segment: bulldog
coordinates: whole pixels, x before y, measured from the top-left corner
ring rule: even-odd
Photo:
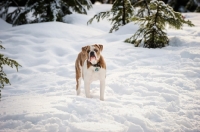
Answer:
[[[105,83],[106,73],[106,64],[102,55],[101,54],[101,53],[103,49],[103,45],[97,44],[92,45],[83,47],[82,46],[82,51],[79,53],[75,63],[76,79],[76,87],[77,95],[79,95],[81,91],[80,88],[81,83],[81,79],[83,79],[84,83],[85,94],[87,98],[90,98],[90,85],[93,81],[100,80],[100,100],[104,100]]]

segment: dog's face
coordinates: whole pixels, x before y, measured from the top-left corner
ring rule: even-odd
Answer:
[[[103,45],[97,44],[92,45],[83,47],[82,46],[82,51],[86,53],[87,59],[90,63],[91,61],[91,64],[97,64],[99,59],[100,59],[100,54],[103,49]]]

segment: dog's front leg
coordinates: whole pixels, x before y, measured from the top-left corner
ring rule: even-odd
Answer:
[[[100,100],[104,101],[104,97],[105,87],[105,79],[101,79],[100,82]]]
[[[90,83],[86,78],[84,81],[85,94],[87,98],[90,98]]]

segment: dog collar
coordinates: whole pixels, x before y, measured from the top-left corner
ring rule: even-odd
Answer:
[[[98,72],[101,67],[99,63],[96,64],[92,66],[95,67],[95,72]]]
[[[100,67],[101,69],[101,66],[99,62],[96,64],[92,64],[92,63],[88,61],[93,67]]]
[[[92,64],[92,63],[88,61],[94,68],[95,66],[95,71],[99,71],[99,68],[101,68],[101,66],[99,62],[96,64]]]
[[[92,64],[93,67],[100,67],[101,69],[100,63],[99,65],[99,61],[97,64]]]

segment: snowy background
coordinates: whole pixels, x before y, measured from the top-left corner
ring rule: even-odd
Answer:
[[[133,23],[129,23],[116,32],[109,34],[111,26],[107,20],[103,20],[98,23],[95,20],[90,26],[85,23],[98,12],[109,10],[112,5],[94,5],[94,8],[88,11],[88,15],[72,14],[64,18],[67,23],[53,22],[26,25],[13,27],[0,19],[0,39],[6,50],[0,51],[8,57],[16,60],[22,65],[17,73],[15,69],[7,67],[4,69],[8,76],[12,85],[5,86],[2,92],[2,96],[0,104],[0,132],[46,132],[126,132],[200,132],[200,19],[200,14],[194,13],[182,14],[194,23],[196,27],[190,27],[184,26],[182,30],[167,29],[170,40],[170,46],[160,49],[147,49],[140,47],[137,48],[130,44],[122,42],[127,38],[133,35],[139,26]],[[102,53],[107,63],[107,73],[106,82],[105,101],[99,101],[99,81],[92,83],[91,88],[92,98],[86,98],[84,93],[83,82],[81,88],[82,92],[80,96],[76,96],[75,83],[75,70],[74,65],[77,55],[83,46],[96,43],[105,45]]]

